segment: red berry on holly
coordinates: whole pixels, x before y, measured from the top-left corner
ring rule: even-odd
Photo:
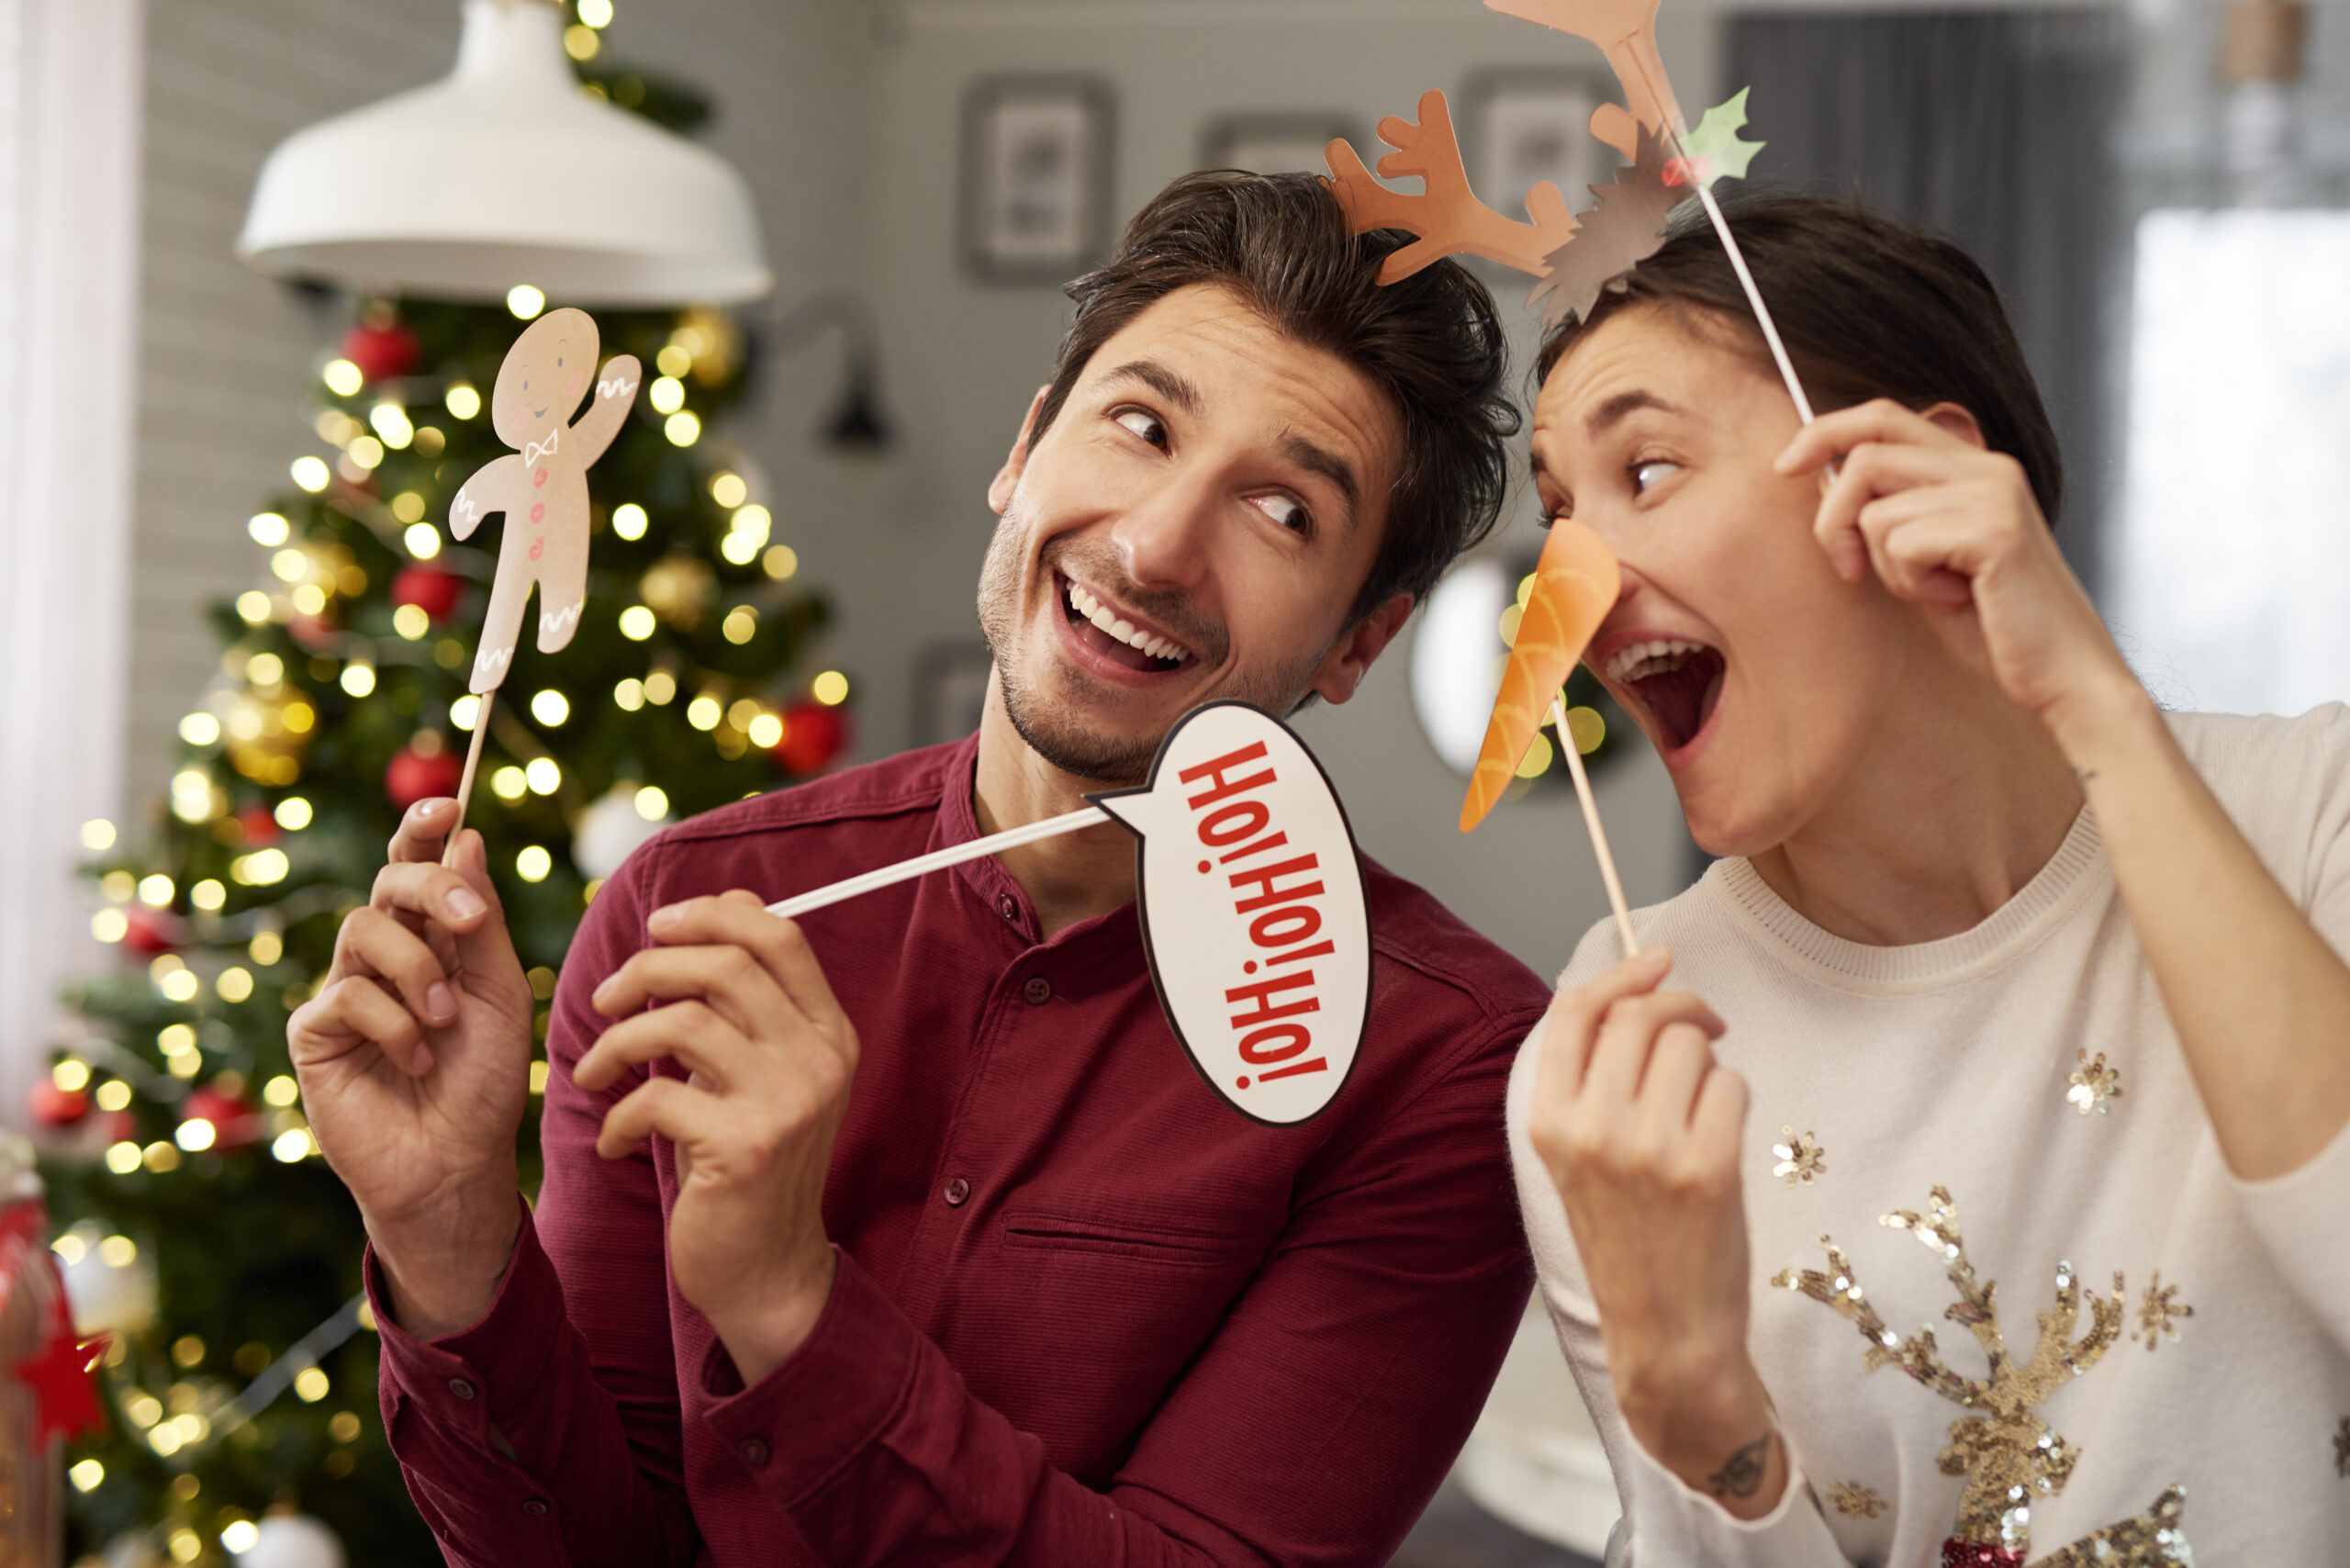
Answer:
[[[137,952],[151,957],[173,951],[186,941],[185,922],[169,909],[157,909],[143,905],[132,905],[126,913],[126,931],[122,944]]]
[[[34,1082],[28,1093],[28,1108],[33,1118],[39,1125],[51,1127],[68,1126],[79,1123],[88,1113],[91,1102],[87,1090],[62,1090],[51,1079],[42,1078]]]
[[[838,708],[804,700],[789,707],[783,714],[785,733],[773,753],[788,772],[802,775],[819,773],[844,751],[848,739],[845,717]]]
[[[396,320],[381,327],[362,323],[352,328],[341,343],[342,356],[356,365],[369,383],[404,375],[415,368],[420,356],[420,343],[414,330]]]
[[[393,580],[392,596],[397,605],[416,605],[437,622],[444,618],[455,608],[463,588],[463,580],[454,574],[435,566],[419,564],[402,568]]]
[[[420,800],[453,796],[462,776],[462,761],[453,752],[439,747],[428,752],[413,745],[394,756],[386,772],[386,793],[395,806],[403,812]]]

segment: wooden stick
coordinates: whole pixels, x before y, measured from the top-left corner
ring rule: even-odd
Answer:
[[[1113,820],[1097,806],[1089,805],[1079,810],[941,850],[825,886],[767,906],[770,913],[791,918],[939,869],[1008,849]]]
[[[1596,807],[1595,800],[1566,714],[1561,693],[1553,697],[1550,713],[1562,747],[1615,917],[1626,958],[1637,957],[1641,952],[1630,919],[1620,880]]]
[[[456,818],[444,842],[443,866],[451,863],[459,834],[464,825],[471,791],[476,777],[496,691],[494,688],[481,694],[475,717],[471,741],[456,797]]]

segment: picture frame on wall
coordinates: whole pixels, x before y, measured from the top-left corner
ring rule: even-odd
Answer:
[[[1326,149],[1331,140],[1343,139],[1362,146],[1360,127],[1354,118],[1339,111],[1317,113],[1249,113],[1224,115],[1209,121],[1202,135],[1199,167],[1204,169],[1231,168],[1259,174],[1300,172],[1326,174]]]
[[[1509,67],[1479,72],[1463,84],[1465,148],[1473,188],[1488,206],[1512,218],[1526,217],[1525,195],[1546,179],[1556,183],[1571,211],[1591,205],[1590,187],[1612,178],[1614,155],[1589,132],[1591,114],[1609,97],[1596,75],[1570,68]]]
[[[979,78],[966,91],[962,124],[959,241],[963,268],[972,278],[993,284],[1057,286],[1107,259],[1113,208],[1115,100],[1110,85],[1101,78],[1070,74],[1005,74]]]

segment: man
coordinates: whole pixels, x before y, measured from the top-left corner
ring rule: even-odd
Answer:
[[[450,802],[412,810],[368,907],[346,923],[329,983],[290,1026],[314,1130],[367,1220],[389,1438],[450,1560],[464,1563],[1382,1563],[1438,1484],[1489,1387],[1528,1290],[1501,1133],[1502,1095],[1515,1045],[1548,1004],[1548,989],[1409,885],[1367,867],[1376,951],[1369,1031],[1350,1080],[1322,1116],[1276,1127],[1237,1115],[1197,1077],[1158,1012],[1138,941],[1133,840],[1107,825],[978,861],[788,923],[763,902],[1080,805],[1085,790],[1140,781],[1163,734],[1200,701],[1343,702],[1446,563],[1491,525],[1504,480],[1501,337],[1483,288],[1449,264],[1385,289],[1374,278],[1396,235],[1357,241],[1320,181],[1222,174],[1181,179],[1135,218],[1115,261],[1073,286],[1077,319],[990,498],[1000,517],[979,597],[997,669],[979,735],[727,808],[665,833],[602,889],[565,964],[549,1036],[544,1185],[533,1215],[516,1198],[514,1139],[524,1104],[532,1005],[472,834],[438,865]]]

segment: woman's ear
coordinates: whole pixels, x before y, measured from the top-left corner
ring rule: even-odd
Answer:
[[[1940,402],[1922,410],[1922,417],[1941,430],[1979,449],[1988,450],[1987,441],[1975,419],[1967,409],[1954,403]]]
[[[1033,400],[1014,444],[990,487],[989,499],[992,510],[1000,516],[1004,513],[1024,471],[1036,420],[1051,388],[1048,385],[1038,390]]]

